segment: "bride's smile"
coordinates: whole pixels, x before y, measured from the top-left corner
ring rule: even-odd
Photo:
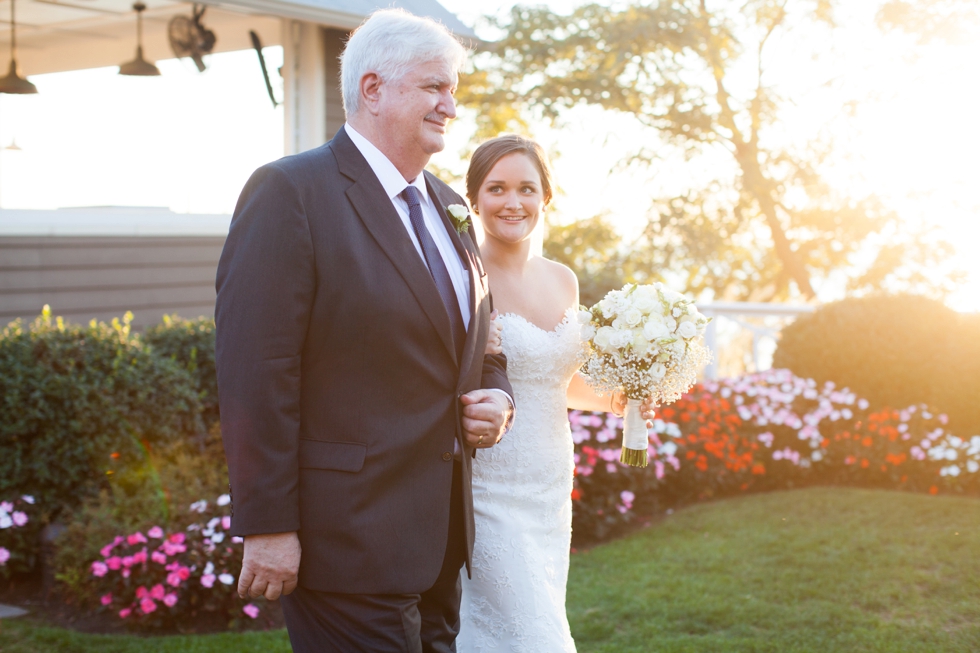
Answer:
[[[529,238],[539,221],[544,202],[540,173],[533,162],[524,153],[516,152],[502,158],[493,166],[480,188],[476,208],[482,219],[487,237],[507,243],[516,244]]]

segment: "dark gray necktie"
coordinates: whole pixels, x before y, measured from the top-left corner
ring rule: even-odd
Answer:
[[[442,257],[425,224],[420,202],[419,192],[414,186],[410,185],[400,194],[408,204],[410,221],[421,247],[424,258],[449,316],[457,357],[460,359],[466,334],[454,286]]]

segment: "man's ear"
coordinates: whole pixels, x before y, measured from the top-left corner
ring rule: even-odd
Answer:
[[[380,76],[374,72],[368,72],[361,77],[359,87],[361,103],[372,115],[378,115],[380,108],[382,80]]]

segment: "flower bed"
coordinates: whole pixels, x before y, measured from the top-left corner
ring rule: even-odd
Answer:
[[[14,573],[30,571],[34,566],[38,548],[38,534],[40,523],[35,514],[36,502],[33,496],[24,495],[10,500],[0,501],[0,577],[8,577]]]
[[[167,532],[159,526],[116,537],[102,548],[99,558],[91,563],[90,568],[101,606],[139,629],[171,628],[191,624],[203,617],[211,616],[229,621],[233,626],[245,617],[252,621],[262,613],[262,602],[244,602],[237,595],[237,581],[242,559],[242,539],[226,534],[230,526],[229,495],[221,495],[213,505],[203,500],[190,505],[189,516],[193,522],[182,528]]]
[[[779,489],[811,484],[853,485],[930,492],[979,493],[980,481],[980,434],[965,440],[946,431],[947,417],[932,413],[925,405],[898,409],[874,407],[848,390],[797,377],[785,369],[699,384],[677,402],[659,410],[649,437],[649,468],[629,468],[618,463],[620,420],[610,415],[569,412],[576,449],[576,483],[573,492],[574,526],[577,537],[604,538],[611,530],[656,507],[752,490]]]

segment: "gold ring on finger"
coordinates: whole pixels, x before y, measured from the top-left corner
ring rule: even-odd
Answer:
[[[484,435],[480,435],[478,441],[478,445],[482,445],[483,443]]]

